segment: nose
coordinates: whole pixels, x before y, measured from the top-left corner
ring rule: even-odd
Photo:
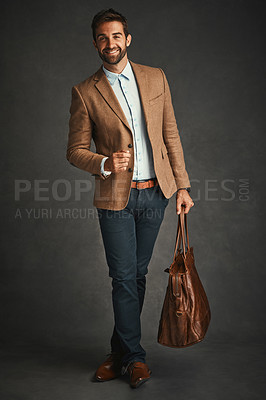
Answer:
[[[111,37],[112,38],[108,38],[107,42],[107,46],[110,48],[113,48],[115,43],[113,38]]]

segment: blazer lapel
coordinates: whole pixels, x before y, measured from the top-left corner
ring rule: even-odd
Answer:
[[[146,125],[148,128],[149,114],[149,107],[148,109],[149,101],[148,84],[146,75],[141,67],[141,65],[137,64],[134,63],[130,61],[137,83],[144,114]]]
[[[102,96],[107,103],[113,111],[128,128],[131,132],[131,129],[128,123],[127,119],[113,90],[102,68],[100,68],[95,74],[93,79],[95,80],[95,86]]]

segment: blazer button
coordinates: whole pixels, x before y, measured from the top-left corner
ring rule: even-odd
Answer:
[[[132,168],[128,168],[128,171],[131,172],[134,170]]]
[[[129,145],[128,143],[128,147],[131,148],[134,146],[130,143]]]

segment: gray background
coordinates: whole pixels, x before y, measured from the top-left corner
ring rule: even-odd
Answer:
[[[197,397],[193,391],[182,392],[184,399],[219,398],[225,388],[233,390],[235,382],[226,381],[236,371],[236,381],[246,369],[242,366],[249,360],[249,372],[242,386],[238,387],[239,398],[261,398],[261,381],[251,382],[262,373],[262,356],[265,333],[265,320],[264,210],[261,205],[265,197],[263,156],[265,143],[264,120],[264,73],[265,66],[263,1],[217,0],[107,2],[77,1],[14,1],[1,5],[1,28],[3,35],[1,50],[1,78],[2,82],[1,111],[2,231],[1,296],[1,339],[9,368],[5,398],[17,398],[12,390],[17,387],[17,395],[28,391],[25,399],[46,398],[44,388],[38,392],[41,382],[25,387],[18,382],[12,386],[11,374],[24,359],[37,361],[36,354],[48,357],[47,366],[62,365],[67,359],[69,367],[79,366],[84,374],[88,360],[92,373],[109,349],[109,341],[113,325],[111,286],[97,219],[93,213],[89,218],[56,218],[57,211],[92,209],[92,190],[82,194],[80,200],[75,200],[75,179],[94,181],[91,175],[72,166],[66,160],[66,153],[71,87],[94,73],[102,64],[92,44],[90,24],[94,14],[103,8],[112,7],[126,15],[133,38],[128,57],[134,62],[163,68],[170,84],[176,116],[184,150],[187,169],[192,183],[191,195],[195,202],[188,219],[191,244],[194,248],[197,268],[208,295],[212,312],[212,320],[206,337],[201,344],[182,350],[164,348],[156,343],[158,324],[168,276],[163,271],[172,261],[177,219],[175,212],[175,197],[170,201],[149,268],[146,296],[142,318],[143,342],[149,356],[157,354],[153,364],[164,361],[166,366],[177,366],[178,371],[193,371],[194,365],[214,354],[225,358],[221,374],[225,385],[223,391],[219,379],[208,392],[207,385],[197,387]],[[69,180],[72,195],[66,200],[58,201],[52,191],[53,184],[59,179]],[[32,188],[15,201],[15,180],[30,181]],[[34,180],[49,180],[42,185],[48,189],[41,194],[49,200],[38,201],[34,193]],[[241,198],[241,180],[248,182],[248,200]],[[52,218],[38,218],[39,209],[48,209]],[[48,391],[50,398],[66,398],[66,394]],[[98,398],[111,398],[106,385]],[[64,197],[64,185],[60,184],[57,196]],[[220,363],[214,358],[208,366],[212,368]],[[85,388],[78,398],[88,398]],[[19,208],[22,217],[15,217]],[[248,386],[251,392],[245,397]],[[31,210],[31,218],[25,210]]]

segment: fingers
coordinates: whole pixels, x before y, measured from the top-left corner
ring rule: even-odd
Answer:
[[[180,202],[182,203],[177,202],[176,209],[177,214],[179,215],[181,212],[181,208],[183,205],[184,209],[184,213],[187,214],[194,205],[194,203],[193,202],[189,204],[188,203],[184,203]]]
[[[181,213],[181,208],[183,205],[184,209],[184,213],[187,214],[194,205],[194,203],[193,201],[187,192],[186,192],[182,195],[177,195],[176,204],[176,211],[178,215]]]
[[[113,156],[117,157],[118,158],[129,158],[131,157],[131,153],[127,150],[125,150],[127,151],[121,150],[119,151],[118,151],[114,153],[113,152]]]
[[[182,200],[177,199],[176,206],[176,211],[178,215],[181,213]]]
[[[130,159],[131,155],[129,151],[125,151],[121,150],[116,152],[112,154],[113,164],[113,172],[117,172],[116,173],[124,171],[127,169]]]
[[[185,207],[184,213],[187,214],[194,205],[194,202],[189,202],[191,203],[185,203],[184,205],[184,209]]]

